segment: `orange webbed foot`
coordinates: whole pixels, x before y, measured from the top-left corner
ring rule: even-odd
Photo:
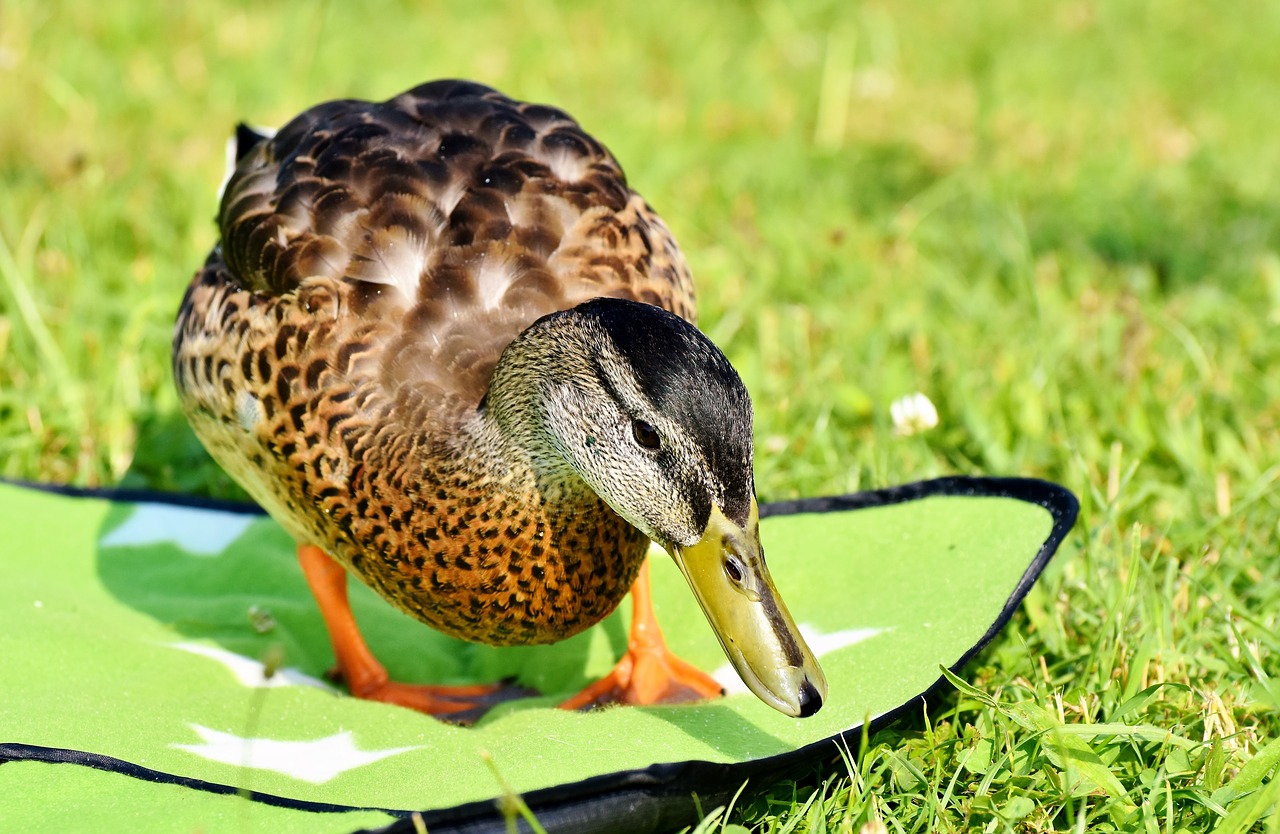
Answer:
[[[311,545],[298,545],[298,559],[308,583],[317,601],[331,639],[337,663],[333,677],[346,683],[352,695],[359,698],[398,705],[434,716],[441,720],[459,724],[471,724],[497,704],[537,694],[532,690],[505,681],[494,684],[451,686],[410,684],[391,681],[385,669],[372,654],[359,631],[348,602],[346,570],[319,548]]]
[[[577,710],[610,704],[644,705],[688,703],[717,697],[723,693],[721,685],[711,676],[676,656],[667,646],[653,611],[649,586],[649,570],[647,560],[632,590],[634,613],[628,649],[609,674],[559,705],[562,709]]]
[[[538,695],[536,691],[505,681],[492,684],[470,685],[424,685],[403,683],[387,679],[383,670],[381,681],[365,679],[359,686],[347,685],[354,697],[392,704],[428,714],[440,720],[461,725],[472,724],[495,706],[504,702]],[[340,669],[332,676],[338,679],[346,680]]]
[[[612,671],[560,705],[562,709],[578,710],[611,704],[642,705],[690,703],[717,697],[723,693],[721,685],[713,678],[673,654],[664,647],[659,651],[629,649]]]

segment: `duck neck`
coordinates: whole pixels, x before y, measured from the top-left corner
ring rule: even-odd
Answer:
[[[572,514],[579,505],[592,502],[598,497],[559,452],[546,432],[538,428],[536,421],[522,418],[500,419],[486,404],[464,428],[463,433],[468,439],[468,450],[463,454],[483,463],[496,485],[508,485],[519,493],[528,496],[531,502],[554,514]]]
[[[551,421],[546,405],[563,381],[582,378],[591,373],[587,357],[593,353],[578,324],[576,311],[570,310],[541,319],[523,332],[506,348],[494,369],[485,401],[478,413],[479,435],[483,443],[505,443],[504,457],[517,459],[519,465],[527,465],[536,476],[540,487],[574,493],[582,489],[595,496],[573,467],[568,456],[549,427]]]

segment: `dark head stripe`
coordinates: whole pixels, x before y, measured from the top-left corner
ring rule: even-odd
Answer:
[[[752,493],[751,460],[751,402],[742,381],[722,352],[690,323],[661,308],[622,299],[599,298],[579,306],[578,311],[597,319],[631,369],[656,410],[679,425],[702,450],[709,466],[725,488],[723,512],[733,522],[745,527],[749,516]]]

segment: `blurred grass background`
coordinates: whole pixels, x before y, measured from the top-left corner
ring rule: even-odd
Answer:
[[[428,78],[463,76],[566,109],[611,148],[681,240],[700,284],[702,325],[735,362],[757,402],[757,484],[762,500],[847,491],[951,473],[1036,475],[1066,484],[1083,498],[1081,525],[1007,634],[965,674],[977,688],[937,704],[927,718],[876,735],[851,762],[743,799],[729,817],[709,816],[703,827],[769,831],[946,830],[1280,830],[1272,809],[1280,797],[1277,662],[1280,368],[1280,4],[1247,0],[1226,7],[1185,2],[781,2],[592,4],[587,2],[143,3],[3,0],[0,24],[0,476],[88,485],[121,484],[212,495],[240,495],[187,431],[170,384],[167,355],[172,317],[187,281],[216,238],[212,220],[226,137],[237,120],[274,126],[316,101],[349,96],[383,99]],[[914,438],[893,436],[889,402],[918,389],[938,404],[940,426]]]

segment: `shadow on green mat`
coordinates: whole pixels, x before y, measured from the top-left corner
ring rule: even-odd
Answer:
[[[320,614],[294,557],[294,546],[285,533],[266,517],[226,514],[227,525],[244,527],[220,553],[195,553],[170,540],[99,545],[96,562],[103,584],[118,600],[195,641],[208,641],[230,652],[260,661],[270,657],[315,678],[323,678],[334,660]],[[626,625],[620,611],[589,632],[550,646],[496,648],[461,641],[439,633],[394,609],[364,586],[352,580],[350,588],[353,609],[374,652],[395,678],[411,682],[452,684],[487,682],[511,677],[553,698],[571,693],[588,684],[587,661],[593,650],[618,656],[626,645]],[[135,515],[134,505],[113,503],[99,531],[98,540],[102,542]],[[549,698],[531,698],[527,705],[545,707]],[[169,522],[181,524],[181,510]]]
[[[285,533],[266,517],[227,513],[225,519],[231,541],[212,553],[202,553],[169,540],[121,543],[115,539],[126,524],[138,525],[140,510],[129,504],[112,504],[98,533],[97,569],[105,587],[124,604],[194,641],[205,641],[250,659],[281,658],[282,665],[321,679],[332,662],[332,654],[318,609],[293,556],[293,545]],[[396,611],[367,588],[351,582],[352,606],[375,652],[396,678],[421,683],[474,683],[512,678],[545,694],[504,705],[492,714],[496,718],[521,710],[547,707],[590,682],[589,665],[596,669],[620,655],[626,646],[626,620],[620,609],[585,633],[550,646],[496,648],[469,643],[441,634]],[[673,727],[735,759],[787,752],[793,745],[765,731],[728,706],[707,703],[702,710],[658,709],[652,713]],[[144,512],[157,513],[155,524],[171,530],[182,524],[183,509],[151,506]]]
[[[260,669],[242,661],[278,652],[286,665],[316,677],[331,663],[325,632],[286,535],[266,517],[189,506],[135,495],[77,497],[6,485],[5,523],[45,557],[29,561],[0,594],[15,625],[6,644],[15,672],[29,682],[7,723],[9,742],[45,748],[70,748],[213,784],[245,787],[293,800],[369,808],[446,808],[490,800],[500,789],[493,771],[520,794],[555,789],[566,803],[593,778],[660,779],[671,796],[690,789],[683,763],[706,763],[704,788],[722,783],[729,765],[758,766],[820,745],[831,753],[835,737],[870,717],[894,712],[937,683],[939,666],[955,666],[1001,626],[1075,519],[1075,499],[1052,484],[1015,480],[949,479],[863,494],[776,506],[764,521],[776,578],[810,629],[830,684],[831,699],[819,714],[803,721],[787,718],[747,693],[700,705],[574,713],[544,707],[608,668],[625,642],[626,609],[581,636],[552,647],[497,650],[451,641],[399,614],[363,587],[352,588],[355,611],[395,676],[411,681],[489,680],[513,674],[550,695],[503,705],[472,729],[460,729],[399,709],[297,684],[263,689]],[[708,670],[725,663],[723,654],[671,560],[654,560],[654,598],[668,638],[684,657]]]

